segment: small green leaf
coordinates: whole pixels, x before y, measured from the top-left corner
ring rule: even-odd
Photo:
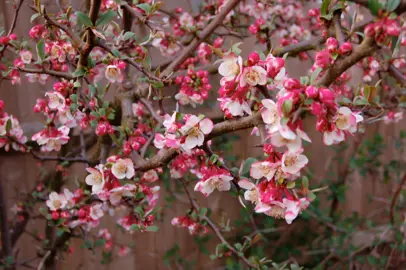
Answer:
[[[286,187],[289,189],[291,189],[295,187],[295,182],[293,181],[291,182],[289,182]]]
[[[36,18],[40,16],[40,14],[38,13],[36,13],[32,15],[30,19],[30,22],[33,23],[33,22]]]
[[[70,96],[70,100],[75,103],[79,102],[78,101],[77,95],[75,94],[71,94]]]
[[[77,77],[83,77],[81,76],[85,75],[86,71],[84,70],[86,69],[80,68],[76,69],[72,74],[72,76]]]
[[[288,116],[292,110],[293,106],[293,104],[292,100],[288,100],[290,99],[286,100],[285,100],[282,105],[282,111],[284,116]]]
[[[327,15],[328,13],[328,9],[331,1],[329,0],[323,0],[322,5],[321,3],[320,11],[321,17],[323,17]]]
[[[251,167],[252,164],[258,160],[256,159],[251,157],[246,160],[245,160],[241,173],[241,175],[247,175],[248,177]]]
[[[131,32],[126,32],[123,37],[123,40],[126,41],[130,39],[135,37],[136,35],[135,33]]]
[[[396,10],[396,9],[399,5],[401,1],[402,0],[388,0],[386,4],[385,9],[390,12],[392,12]]]
[[[37,43],[36,48],[38,56],[41,60],[41,62],[44,61],[45,57],[45,43],[44,39],[42,39]]]
[[[114,47],[111,51],[114,56],[119,57],[120,57],[120,53],[119,50],[118,50],[115,48]]]
[[[141,3],[143,4],[138,4],[137,7],[145,11],[146,14],[149,14],[151,10],[151,6],[150,5],[146,3]]]
[[[151,225],[153,226],[148,226],[146,229],[146,231],[153,232],[157,232],[159,229],[159,227],[155,225]]]
[[[302,179],[302,188],[304,189],[308,189],[309,187],[309,180],[307,176],[303,176]]]
[[[111,10],[110,10],[100,15],[96,22],[96,26],[100,27],[106,25],[112,21],[117,15],[115,11]]]
[[[316,197],[315,193],[314,193],[310,191],[308,194],[308,198],[310,202],[314,201],[316,198]]]
[[[379,10],[383,9],[382,5],[380,4],[378,0],[368,0],[368,8],[370,11],[374,16],[378,16],[379,12]]]
[[[11,130],[12,126],[12,123],[11,119],[8,119],[6,123],[6,133],[7,133]]]
[[[92,27],[93,25],[93,24],[89,17],[85,13],[78,11],[74,13],[76,14],[77,19],[77,24],[80,26],[84,25],[88,27]]]

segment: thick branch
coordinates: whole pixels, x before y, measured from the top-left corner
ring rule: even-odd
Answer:
[[[320,37],[315,40],[306,40],[280,48],[278,48],[272,51],[272,54],[277,57],[282,57],[285,53],[289,53],[289,56],[294,56],[302,52],[303,52],[316,49],[316,48],[326,40]]]
[[[405,174],[402,179],[401,183],[398,186],[391,202],[390,209],[390,220],[392,225],[396,224],[395,223],[395,210],[396,202],[400,194],[402,189],[406,182],[406,174]]]
[[[378,47],[374,39],[370,37],[366,37],[360,45],[354,49],[352,53],[348,56],[337,60],[325,73],[320,79],[316,81],[316,86],[328,86],[336,80],[341,74],[361,60],[365,57],[371,55]]]
[[[69,80],[73,80],[74,78],[71,74],[71,73],[55,71],[46,69],[32,69],[20,67],[17,69],[22,72],[36,74],[45,74],[59,78],[63,78]]]

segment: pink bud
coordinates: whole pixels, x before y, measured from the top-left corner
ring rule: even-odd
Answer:
[[[364,34],[369,37],[371,37],[375,36],[375,28],[374,24],[368,24],[364,29]]]
[[[196,75],[200,78],[204,78],[206,74],[204,70],[200,70],[196,72]]]
[[[398,22],[394,20],[390,20],[386,25],[386,33],[391,36],[399,36],[400,34],[401,29],[400,28]]]
[[[79,209],[78,213],[78,217],[82,219],[86,217],[86,209],[85,211],[82,207],[81,209]]]
[[[0,111],[4,109],[4,101],[0,99]]]
[[[264,144],[263,149],[263,150],[266,154],[271,155],[274,151],[273,146],[270,144]]]
[[[301,85],[299,80],[291,78],[288,78],[284,80],[283,85],[287,90],[299,89]]]
[[[334,104],[335,96],[334,92],[330,90],[327,88],[323,88],[319,89],[319,98],[322,103],[324,103],[328,105],[332,105]]]
[[[326,46],[327,50],[331,53],[335,52],[338,46],[338,42],[335,38],[331,37],[329,37],[326,41]]]
[[[132,148],[130,142],[126,141],[123,145],[123,154],[127,156],[127,155],[131,154],[132,150]]]
[[[5,45],[9,43],[10,39],[10,38],[6,36],[2,36],[1,38],[0,36],[0,45]]]
[[[266,69],[268,74],[271,78],[275,78],[275,77],[281,70],[284,67],[285,61],[283,58],[276,57],[278,58],[271,58],[266,60]]]
[[[328,122],[326,118],[322,117],[320,119],[319,117],[316,123],[316,129],[320,132],[324,132],[326,131],[328,126]]]
[[[52,219],[54,220],[58,220],[60,218],[60,214],[56,211],[53,211],[51,215]]]
[[[108,127],[107,125],[108,123],[104,121],[100,121],[102,122],[99,122],[96,128],[96,132],[95,130],[96,135],[101,136],[106,135],[108,132]]]
[[[250,25],[248,28],[249,32],[253,35],[257,34],[259,30],[259,27],[257,25],[253,24],[254,25]]]
[[[323,107],[321,103],[314,101],[311,105],[311,113],[316,116],[318,116],[322,115],[323,111]]]
[[[221,37],[219,37],[215,39],[213,43],[213,47],[215,48],[219,48],[223,45],[224,41],[225,40]]]
[[[259,26],[261,26],[265,24],[265,20],[261,18],[259,19],[257,19],[255,23]]]
[[[65,211],[61,213],[61,217],[65,219],[68,219],[70,216],[71,215],[67,212]]]
[[[313,86],[307,86],[305,91],[305,95],[306,94],[308,98],[310,98],[314,99],[318,97],[319,92],[317,87]]]
[[[258,63],[260,59],[260,58],[259,54],[255,52],[251,52],[249,56],[248,55],[248,59],[247,62],[248,66],[252,66]]]
[[[352,51],[352,43],[350,42],[345,42],[340,46],[339,50],[339,54],[343,55],[350,54]]]
[[[315,8],[314,9],[310,9],[308,12],[308,16],[311,17],[315,17],[319,16],[320,12],[319,13],[319,9]]]
[[[315,65],[322,68],[325,68],[329,66],[331,62],[331,54],[327,51],[321,51],[316,53],[315,61]]]
[[[14,34],[10,34],[9,36],[10,40],[16,40],[17,39],[17,35],[13,33]]]

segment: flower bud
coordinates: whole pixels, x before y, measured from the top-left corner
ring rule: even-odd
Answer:
[[[337,50],[338,46],[339,45],[337,40],[335,38],[331,37],[329,37],[326,41],[326,46],[327,50],[331,53],[335,52]]]
[[[219,37],[215,39],[213,43],[213,47],[215,48],[219,48],[223,45],[224,41],[225,40],[221,37]]]
[[[53,211],[51,215],[52,219],[54,220],[58,220],[60,218],[60,214],[56,211]]]
[[[259,27],[257,25],[253,24],[254,25],[250,25],[248,28],[249,32],[253,35],[257,34],[259,30]]]
[[[330,90],[327,88],[323,88],[319,89],[319,98],[322,103],[324,103],[328,105],[332,105],[334,104],[335,96],[334,92]]]
[[[316,129],[320,132],[322,133],[326,131],[328,126],[328,122],[326,118],[322,117],[318,118],[318,119],[316,123]]]
[[[283,85],[287,90],[299,89],[301,85],[299,80],[291,78],[288,78],[284,80]]]
[[[321,52],[317,52],[315,58],[315,64],[316,66],[324,69],[325,68],[329,66],[331,62],[331,54],[327,51],[319,51]]]
[[[321,103],[317,102],[313,102],[311,105],[311,113],[316,116],[321,116],[323,112],[323,107]]]
[[[318,88],[314,86],[307,86],[305,90],[305,94],[306,94],[308,98],[310,98],[314,99],[318,97],[319,93]]]
[[[339,54],[343,55],[350,54],[352,51],[352,43],[350,42],[345,42],[340,46],[339,50]]]
[[[249,56],[248,55],[248,59],[247,62],[248,66],[252,66],[257,64],[259,62],[260,58],[259,54],[256,52],[251,52]]]
[[[364,29],[364,34],[369,37],[371,37],[375,36],[375,28],[374,24],[368,24]]]

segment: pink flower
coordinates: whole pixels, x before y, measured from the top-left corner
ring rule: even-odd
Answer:
[[[282,203],[277,203],[277,205],[281,207],[284,211],[284,217],[287,223],[291,224],[293,220],[297,217],[300,212],[308,207],[310,203],[309,202],[307,198],[302,198],[299,200],[290,200],[284,197]]]
[[[62,145],[66,144],[69,140],[69,136],[68,135],[70,130],[67,126],[62,126],[57,129],[54,127],[50,127],[39,132],[33,135],[32,138],[33,141],[37,141],[38,144],[42,146],[40,150],[49,152],[55,150],[55,151],[59,151],[60,150]]]
[[[244,68],[242,74],[240,78],[240,86],[244,88],[247,84],[251,86],[261,85],[265,85],[267,81],[267,72],[262,67],[258,66],[251,66],[253,67],[248,67]]]
[[[348,107],[340,107],[338,111],[338,113],[336,117],[335,124],[336,127],[341,130],[347,130],[352,133],[357,131],[357,123],[362,121],[363,117],[357,113],[353,113]]]
[[[228,81],[235,79],[241,73],[242,69],[242,60],[241,56],[234,56],[236,55],[232,53],[227,55],[223,56],[223,61],[220,65],[218,70],[219,74],[223,76]]]
[[[338,46],[339,45],[337,40],[334,38],[333,37],[329,37],[326,41],[326,47],[328,51],[328,52],[333,53],[337,50]]]
[[[66,102],[64,96],[58,92],[48,92],[44,95],[47,96],[49,98],[48,105],[49,108],[53,110],[56,109],[60,111],[64,110],[66,105]]]
[[[194,147],[203,145],[204,140],[205,136],[211,132],[213,128],[213,123],[210,119],[206,118],[202,120],[198,117],[193,115],[188,118],[184,126],[182,126],[180,130],[182,134],[186,137],[183,147],[189,150],[193,149]]]
[[[102,210],[103,204],[101,203],[96,203],[98,204],[94,204],[90,207],[89,216],[94,220],[99,220],[102,216],[103,218],[104,213],[103,208]]]
[[[352,43],[350,42],[345,42],[340,46],[339,51],[339,53],[342,55],[350,54],[352,51]]]
[[[192,16],[187,12],[183,12],[179,17],[179,22],[181,26],[188,28],[192,28],[195,24],[195,22]]]
[[[246,179],[243,179],[238,182],[238,185],[242,188],[246,190],[244,193],[244,198],[246,201],[250,201],[252,203],[256,204],[260,203],[259,197],[259,193],[257,188],[253,183]]]
[[[21,50],[20,52],[20,56],[23,63],[26,64],[30,64],[32,59],[32,53],[30,51],[26,50]]]
[[[281,168],[283,172],[294,175],[298,174],[301,169],[308,163],[308,159],[305,155],[301,155],[302,151],[303,152],[303,148],[295,152],[293,152],[287,151],[283,154],[281,162],[282,162],[282,168]]]
[[[220,191],[226,191],[230,190],[231,186],[230,181],[233,180],[233,177],[229,175],[223,174],[218,174],[210,177],[204,180],[199,181],[195,186],[194,190],[197,191],[201,192],[203,195],[207,197],[209,195],[216,189]]]
[[[263,99],[262,101],[262,105],[264,106],[261,111],[261,115],[264,123],[266,124],[268,129],[270,133],[277,131],[280,125],[280,116],[279,116],[276,104],[273,100],[269,99]]]
[[[248,104],[245,100],[239,101],[241,100],[235,100],[227,98],[223,98],[225,99],[219,99],[222,103],[222,110],[225,111],[227,110],[231,115],[232,116],[243,116],[245,112],[249,115],[253,114],[252,113],[251,109]]]
[[[122,246],[121,248],[120,246],[119,252],[119,256],[122,257],[127,256],[131,251],[131,249],[130,248],[126,246]]]
[[[142,175],[142,180],[146,181],[147,182],[152,183],[158,180],[159,180],[159,178],[157,172],[154,170],[152,169],[146,172]]]
[[[323,141],[325,145],[329,145],[341,143],[339,142],[344,141],[345,137],[345,136],[344,132],[334,127],[335,128],[331,131],[325,131],[323,134]]]
[[[135,174],[134,165],[131,159],[127,158],[126,159],[122,159],[120,158],[114,163],[111,170],[114,176],[118,179],[125,179],[123,178],[131,179]]]
[[[109,197],[111,205],[116,205],[121,201],[122,197],[132,197],[135,189],[136,189],[135,185],[130,184],[126,184],[125,186],[118,187],[111,190],[110,191],[110,197]]]
[[[259,162],[255,162],[251,165],[250,172],[250,176],[255,179],[260,179],[264,177],[269,181],[273,178],[280,164],[276,163],[272,163],[268,161],[257,161]]]
[[[384,123],[387,124],[393,123],[397,123],[401,120],[403,119],[403,111],[396,112],[390,111],[392,112],[388,112],[388,114],[383,117]]]

